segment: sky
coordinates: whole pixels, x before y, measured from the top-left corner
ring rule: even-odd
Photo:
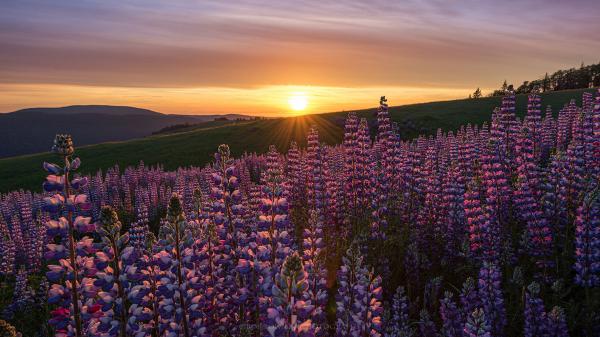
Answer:
[[[0,112],[7,112],[26,107],[89,104],[131,105],[167,113],[190,114],[237,113],[269,116],[297,114],[288,103],[291,97],[300,95],[309,101],[305,113],[348,110],[377,106],[380,95],[386,95],[392,105],[467,97],[478,86],[486,93],[499,86],[505,79],[515,84],[540,77],[545,73],[600,61],[600,1],[590,0],[455,1],[425,0],[388,1],[378,0],[329,1],[325,0],[229,0],[225,1],[131,0],[74,1],[70,0],[2,0],[0,4]]]

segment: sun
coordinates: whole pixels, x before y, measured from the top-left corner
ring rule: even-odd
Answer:
[[[295,111],[300,111],[305,110],[308,104],[308,99],[307,95],[301,92],[300,92],[292,94],[293,95],[289,97],[288,102],[291,109]]]

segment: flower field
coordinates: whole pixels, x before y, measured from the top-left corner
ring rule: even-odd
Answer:
[[[492,115],[491,124],[466,125],[455,131],[403,141],[390,117],[386,97],[381,98],[375,130],[353,112],[347,115],[342,145],[321,144],[317,128],[308,132],[306,149],[292,143],[287,153],[280,153],[274,145],[265,154],[247,154],[234,159],[227,144],[218,146],[211,165],[166,171],[160,166],[115,167],[88,177],[78,173],[84,165],[69,135],[57,135],[54,142],[55,163],[39,163],[48,174],[41,193],[20,190],[0,195],[0,336],[39,336],[266,336],[407,337],[598,336],[600,321],[600,94],[584,93],[581,106],[568,101],[555,118],[536,93],[530,94],[524,119],[516,118],[514,93],[508,92]]]

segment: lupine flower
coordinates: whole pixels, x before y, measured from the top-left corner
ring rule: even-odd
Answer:
[[[192,240],[187,229],[187,222],[181,206],[181,203],[178,195],[174,194],[171,198],[167,212],[167,223],[163,228],[162,239],[166,246],[169,255],[163,255],[159,260],[163,265],[163,269],[169,269],[174,275],[174,279],[163,278],[165,284],[158,287],[166,295],[172,291],[176,292],[179,296],[165,296],[165,302],[163,306],[163,311],[167,313],[171,311],[171,307],[176,307],[175,317],[168,329],[174,332],[180,332],[186,337],[190,336],[190,324],[188,314],[189,299],[187,295],[189,294],[186,284],[185,263],[184,251],[191,245]],[[172,304],[170,302],[170,297],[177,301]]]
[[[575,279],[575,283],[584,287],[594,287],[600,285],[600,200],[597,195],[592,194],[586,197],[577,210],[577,215],[575,221],[575,255],[576,261],[574,267],[576,274]]]
[[[276,276],[272,291],[273,295],[273,307],[269,309],[268,319],[269,323],[267,330],[270,336],[275,337],[282,336],[297,337],[314,335],[314,329],[311,319],[299,320],[302,315],[302,311],[310,309],[311,303],[302,300],[308,288],[308,284],[306,280],[307,275],[303,268],[302,259],[295,253],[287,258],[284,262],[280,272]]]
[[[128,319],[126,303],[126,293],[128,286],[124,275],[126,266],[134,264],[129,257],[127,257],[133,249],[132,247],[125,248],[129,241],[129,233],[120,234],[121,228],[121,224],[115,211],[109,206],[105,206],[102,210],[98,232],[101,237],[104,247],[103,254],[100,255],[100,262],[97,268],[100,271],[96,274],[97,279],[93,284],[103,290],[98,293],[100,299],[99,303],[106,315],[102,318],[99,330],[113,335],[126,336],[127,332],[127,323]]]
[[[485,313],[483,309],[479,308],[474,310],[468,317],[463,330],[463,335],[466,337],[492,337],[491,329],[486,319]]]
[[[427,337],[434,337],[438,336],[438,333],[437,328],[435,324],[431,319],[431,317],[429,313],[426,309],[422,309],[420,312],[420,319],[418,323],[419,326],[420,336]]]
[[[390,309],[391,313],[391,318],[387,325],[385,336],[388,337],[409,337],[413,336],[414,332],[410,325],[409,316],[409,307],[408,300],[404,292],[404,288],[400,286],[396,291],[393,298],[392,305]]]
[[[248,282],[236,277],[236,268],[242,247],[237,245],[244,240],[244,233],[246,226],[243,221],[245,211],[242,204],[242,195],[239,189],[239,181],[235,171],[236,169],[228,145],[221,144],[215,156],[213,167],[211,197],[212,202],[211,219],[215,223],[217,232],[222,243],[222,259],[217,260],[225,272],[224,278],[220,285],[222,293],[222,298],[217,307],[221,321],[220,327],[225,330],[234,323],[237,312],[237,307],[234,303],[238,286],[241,288],[248,287],[235,282]]]
[[[296,206],[301,206],[305,202],[305,180],[303,176],[302,162],[301,155],[296,142],[292,140],[287,157],[287,166],[286,171],[288,179],[288,188],[290,188],[290,204]]]
[[[525,294],[524,326],[524,337],[544,336],[547,332],[548,328],[546,322],[547,318],[545,313],[543,301],[538,297],[540,289],[539,284],[533,282],[527,287],[527,291]]]
[[[315,211],[311,211],[307,227],[304,231],[303,254],[303,260],[304,268],[308,276],[307,280],[308,287],[305,293],[305,299],[307,303],[311,303],[312,308],[306,317],[311,320],[315,328],[315,335],[325,337],[326,333],[320,325],[325,322],[325,307],[327,299],[326,279],[327,271],[325,267],[324,252],[322,251],[324,247],[323,232],[321,220],[319,216]]]
[[[506,324],[506,316],[501,286],[501,274],[500,270],[494,263],[484,262],[479,272],[478,292],[486,318],[488,319],[494,335],[502,335],[504,327]]]
[[[453,293],[446,291],[443,298],[440,302],[440,315],[442,319],[443,325],[442,331],[444,336],[449,337],[462,337],[463,321],[462,316],[453,298]]]
[[[324,196],[325,198],[323,171],[322,149],[319,140],[319,135],[316,128],[312,126],[307,137],[307,145],[306,164],[308,168],[307,175],[307,200],[309,209],[311,209],[324,214],[325,204]]]
[[[490,209],[481,203],[481,198],[480,187],[475,184],[471,184],[469,189],[465,193],[464,204],[465,210],[465,214],[469,228],[469,234],[470,250],[473,256],[478,259],[495,261],[499,259],[500,249],[498,246],[499,227],[497,222]]]
[[[346,119],[344,129],[344,139],[343,143],[345,156],[344,171],[344,176],[346,180],[344,184],[345,195],[349,198],[349,203],[352,210],[356,213],[358,206],[359,180],[359,161],[358,156],[360,155],[358,143],[358,138],[359,120],[356,114],[351,112]]]
[[[149,231],[148,226],[148,212],[146,204],[141,204],[138,209],[136,221],[132,223],[129,232],[130,240],[130,244],[135,248],[139,250],[144,248],[146,243],[146,237]]]
[[[564,310],[562,308],[554,306],[550,312],[547,316],[547,327],[546,336],[553,337],[568,337],[569,333],[567,327]]]
[[[372,194],[370,176],[370,161],[369,154],[371,150],[371,142],[367,120],[363,118],[360,121],[357,133],[357,151],[356,155],[357,175],[356,179],[358,180],[356,189],[357,205],[357,210],[358,216],[363,216],[367,207],[369,206],[369,201]]]
[[[514,194],[514,201],[516,206],[519,210],[519,218],[526,223],[526,244],[529,254],[537,258],[536,264],[541,268],[551,267],[550,256],[552,252],[552,234],[551,229],[546,219],[538,202],[541,195],[539,180],[539,169],[536,163],[534,144],[536,135],[528,128],[532,125],[525,125],[522,130],[522,135],[518,142],[516,147],[518,167],[517,166],[518,182],[518,188]]]
[[[378,176],[376,189],[377,193],[375,196],[379,199],[377,203],[386,209],[389,207],[390,197],[390,189],[391,185],[389,180],[389,176],[392,175],[395,168],[395,162],[394,153],[395,145],[394,143],[395,139],[389,115],[387,100],[385,96],[381,96],[379,107],[377,113],[377,123],[378,127],[377,138],[378,149],[381,163],[377,175]]]
[[[2,256],[2,260],[0,262],[0,274],[7,275],[13,273],[15,262],[15,255],[16,251],[14,242],[11,238],[10,232],[7,225],[4,221],[0,215],[0,256]]]
[[[65,134],[57,134],[54,140],[54,143],[52,147],[52,152],[65,156],[71,156],[74,152],[74,148],[72,140],[71,135]],[[55,171],[55,165],[50,171]],[[65,167],[68,169],[70,167]]]
[[[53,151],[61,156],[64,162],[63,173],[60,179],[55,178],[58,169],[56,164],[45,164],[44,166],[50,174],[47,181],[59,181],[63,183],[61,188],[56,183],[49,187],[50,191],[58,193],[51,197],[45,199],[45,205],[49,211],[58,212],[65,209],[69,217],[60,217],[57,222],[48,221],[48,236],[53,239],[57,236],[62,244],[48,245],[51,255],[57,257],[62,256],[54,253],[64,250],[65,244],[68,248],[69,258],[60,258],[57,265],[51,265],[48,278],[58,283],[52,285],[53,292],[52,301],[62,307],[53,311],[58,314],[48,322],[55,327],[57,332],[71,329],[74,335],[78,337],[84,335],[84,325],[81,318],[87,322],[90,317],[81,314],[87,311],[87,304],[79,301],[87,297],[80,287],[85,281],[87,276],[93,276],[96,270],[86,262],[91,261],[85,256],[93,253],[93,249],[87,249],[91,240],[84,236],[78,243],[73,235],[82,227],[74,225],[88,222],[80,218],[77,222],[73,218],[73,212],[87,208],[86,198],[85,194],[76,194],[85,186],[86,180],[76,182],[72,184],[70,173],[78,168],[81,162],[77,159],[72,161],[71,157],[74,152],[73,142],[69,135],[57,135],[54,141]],[[85,225],[84,230],[92,230]],[[60,228],[68,228],[67,232]],[[73,316],[73,323],[69,320]]]
[[[356,244],[352,244],[346,255],[343,259],[343,264],[340,269],[338,276],[338,281],[340,284],[336,298],[337,309],[336,336],[381,336],[383,332],[383,324],[382,319],[383,309],[381,305],[382,294],[381,277],[376,275],[373,270],[369,270],[364,265]]]
[[[363,305],[365,305],[365,315],[362,322],[363,326],[362,330],[362,334],[372,337],[378,337],[382,335],[383,331],[383,324],[382,319],[383,309],[381,301],[382,300],[383,290],[381,286],[381,277],[375,274],[373,269],[366,274],[365,281],[365,295]]]
[[[31,305],[34,301],[33,292],[29,286],[27,278],[28,274],[26,267],[20,267],[16,274],[13,295],[12,303],[5,308],[2,312],[2,316],[7,319],[13,319],[16,314],[22,315],[26,314],[25,310],[31,309]]]
[[[468,230],[464,204],[465,190],[466,186],[464,181],[463,181],[459,165],[453,164],[448,170],[443,179],[442,192],[442,197],[445,208],[441,217],[445,218],[442,223],[446,223],[446,227],[443,232],[444,240],[446,242],[444,254],[451,259],[457,255],[460,248],[467,236]]]
[[[363,258],[360,253],[356,244],[353,244],[342,259],[342,265],[338,273],[338,281],[339,285],[336,297],[336,337],[350,336],[355,337],[361,336],[361,328],[360,323],[365,314],[366,309],[363,304],[363,300],[361,294],[365,294],[365,276],[367,272],[366,268],[363,264]]]

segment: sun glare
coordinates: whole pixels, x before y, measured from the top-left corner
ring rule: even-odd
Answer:
[[[300,111],[305,110],[308,104],[308,97],[303,93],[294,93],[288,100],[288,102],[292,110],[296,111]]]

